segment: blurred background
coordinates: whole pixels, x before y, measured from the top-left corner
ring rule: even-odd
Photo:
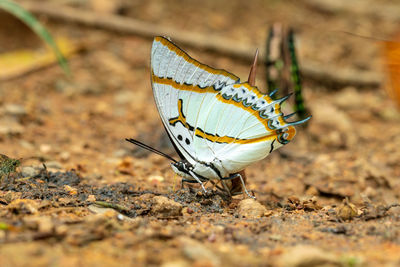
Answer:
[[[323,205],[337,205],[345,198],[358,205],[368,202],[389,204],[400,201],[400,117],[399,113],[400,55],[400,4],[397,0],[365,1],[324,0],[281,1],[275,0],[232,1],[158,0],[147,1],[108,0],[40,0],[34,1],[15,1],[31,13],[49,30],[68,62],[71,75],[67,76],[58,64],[52,50],[25,24],[8,12],[0,11],[0,153],[11,157],[24,159],[22,166],[40,166],[44,161],[50,170],[76,170],[87,185],[106,185],[122,182],[131,184],[138,190],[152,190],[163,193],[171,192],[174,181],[174,175],[165,159],[134,147],[123,139],[132,137],[170,154],[175,155],[162,126],[152,96],[149,66],[151,43],[154,36],[169,36],[176,44],[202,63],[234,73],[243,81],[247,79],[256,47],[260,49],[260,54],[256,83],[261,92],[268,92],[265,67],[267,41],[270,28],[277,23],[294,30],[296,52],[302,79],[302,94],[305,106],[312,118],[305,127],[299,127],[297,135],[291,143],[262,161],[247,168],[248,188],[256,193],[259,201],[268,207],[282,207],[289,196],[306,197],[316,196]],[[285,106],[286,113],[293,111],[293,101]],[[399,241],[399,233],[395,232],[395,240]]]

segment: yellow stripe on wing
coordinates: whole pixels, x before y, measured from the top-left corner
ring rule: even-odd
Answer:
[[[238,102],[232,99],[225,99],[221,94],[217,94],[217,91],[211,86],[201,88],[195,85],[182,84],[178,83],[172,79],[167,78],[163,78],[156,76],[153,72],[152,77],[153,83],[167,85],[172,86],[174,89],[199,93],[212,93],[217,95],[215,96],[217,100],[224,103],[228,104],[233,105],[245,111],[250,113],[258,119],[264,126],[267,131],[271,130],[268,124],[268,120],[262,118],[258,112],[252,109],[252,106],[244,106],[242,101]],[[275,114],[279,115],[280,111],[279,104],[275,104]],[[262,95],[258,92],[268,103],[272,102],[271,98]],[[278,118],[281,125],[286,125],[282,118]],[[251,85],[247,87],[252,88]]]
[[[156,76],[153,72],[152,76],[152,80],[154,84],[155,83],[166,85],[169,85],[178,90],[189,91],[199,93],[216,93],[217,91],[211,86],[210,86],[203,88],[198,87],[200,86],[194,85],[182,84],[178,83],[172,79],[167,78],[163,78]]]
[[[249,144],[261,142],[270,141],[277,139],[278,135],[277,131],[273,131],[264,136],[256,138],[247,139],[243,139],[226,136],[222,136],[210,134],[205,132],[199,128],[196,128],[194,133],[197,137],[205,139],[211,142],[234,144]],[[170,125],[174,125],[179,122],[186,128],[193,131],[194,127],[188,124],[186,120],[186,116],[183,114],[182,107],[182,99],[178,99],[178,110],[179,114],[178,117],[172,118],[168,121]],[[291,140],[294,136],[296,132],[294,127],[289,126],[287,131],[288,135],[287,140]]]
[[[219,101],[228,104],[233,105],[237,107],[250,113],[258,119],[264,126],[267,131],[269,131],[271,130],[268,125],[268,120],[264,119],[265,118],[260,117],[259,112],[252,109],[252,106],[247,106],[249,107],[244,106],[242,102],[238,102],[233,100],[232,98],[228,99],[226,99],[220,94],[219,94],[215,96]],[[277,111],[280,112],[280,111],[281,110]]]
[[[242,139],[226,136],[220,136],[207,133],[203,132],[200,128],[196,128],[195,133],[196,136],[207,140],[212,142],[223,143],[227,143],[232,144],[230,143],[239,144],[248,144],[267,141],[271,141],[277,138],[277,134],[276,133],[272,133],[268,135],[261,137],[250,139]]]

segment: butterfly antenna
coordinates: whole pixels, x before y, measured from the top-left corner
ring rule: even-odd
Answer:
[[[295,115],[297,112],[293,112],[293,113],[283,116],[284,120],[288,119]]]
[[[158,150],[143,143],[137,140],[130,138],[126,138],[125,140],[131,143],[149,151],[164,157],[174,162],[174,163],[178,163],[177,162],[175,159],[168,155]]]
[[[255,86],[256,76],[257,64],[259,51],[257,47],[255,54],[252,66],[251,67],[248,79],[248,84],[251,86]]]
[[[293,95],[293,93],[289,93],[289,94],[281,98],[276,100],[278,102],[280,103],[278,104],[281,104]]]
[[[269,93],[269,97],[272,97],[278,90],[279,89],[275,89]]]
[[[312,116],[310,116],[302,120],[291,122],[287,123],[292,126],[293,126],[301,124],[306,122],[310,119],[311,119]]]

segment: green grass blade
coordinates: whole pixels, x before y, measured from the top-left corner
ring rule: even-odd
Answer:
[[[70,70],[66,59],[61,52],[51,35],[33,15],[29,12],[16,3],[12,1],[8,0],[0,0],[0,8],[12,14],[18,18],[26,24],[41,38],[51,47],[55,54],[59,64],[67,75],[70,76]]]

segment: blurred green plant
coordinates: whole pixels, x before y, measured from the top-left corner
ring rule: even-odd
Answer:
[[[340,260],[344,267],[357,267],[362,265],[362,261],[361,259],[354,256],[343,256]]]
[[[306,108],[302,93],[302,82],[300,69],[296,53],[295,40],[295,35],[293,29],[278,23],[276,23],[269,29],[266,46],[266,77],[269,93],[274,100],[289,94],[293,90],[295,98],[293,107],[298,117],[302,120],[308,118],[309,112]],[[279,87],[280,93],[275,93]]]
[[[20,164],[20,160],[16,159],[9,158],[8,156],[1,154],[0,155],[0,183],[4,177],[7,177],[7,180],[10,174],[16,171],[16,169]]]
[[[10,228],[10,225],[4,222],[0,222],[0,230],[6,231],[10,230],[11,226]]]
[[[0,0],[0,8],[10,13],[22,21],[27,25],[46,43],[51,47],[55,54],[58,62],[62,69],[63,69],[67,76],[70,76],[70,70],[66,59],[61,52],[56,43],[51,35],[33,15],[18,4],[12,1],[8,0]]]

